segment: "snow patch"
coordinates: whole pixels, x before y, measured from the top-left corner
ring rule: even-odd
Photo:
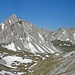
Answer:
[[[21,50],[21,48],[19,47],[16,48],[19,50]]]
[[[26,45],[23,46],[28,49],[30,48]]]
[[[10,24],[11,24],[11,20],[8,20]]]
[[[14,43],[13,42],[10,44],[5,46],[3,45],[1,46],[10,50],[16,51],[16,49]]]
[[[27,58],[23,59],[21,58],[23,57],[13,56],[8,56],[4,57],[1,59],[5,60],[7,65],[11,65],[14,61],[18,61],[22,63],[31,63],[33,61],[30,59],[25,59]]]
[[[45,39],[40,35],[42,34],[38,33],[40,38],[43,40]]]
[[[21,75],[25,73],[23,72],[18,72],[17,75]]]
[[[45,51],[50,52],[43,46],[42,46],[39,44],[43,49]]]
[[[51,53],[55,53],[56,52],[50,49],[50,48],[45,45],[45,46]]]
[[[15,75],[11,72],[5,71],[1,70],[3,71],[0,71],[0,75],[7,75],[5,74],[11,75]]]
[[[2,23],[2,29],[4,29],[4,23]]]
[[[49,57],[49,55],[46,55],[46,57]]]
[[[51,46],[52,48],[58,52],[58,50],[53,46]]]
[[[44,50],[48,50],[43,46],[42,47]]]
[[[17,24],[21,27],[20,23]]]
[[[50,37],[53,39],[54,37],[55,36]]]
[[[40,50],[43,54],[44,52],[44,50],[42,49],[35,43],[35,44],[39,51]]]
[[[66,33],[66,30],[65,30],[61,33],[64,34]]]
[[[26,39],[30,42],[30,38],[29,35]]]
[[[68,41],[69,41],[69,38],[65,39]]]
[[[38,42],[42,44],[42,41],[40,41]]]
[[[57,39],[60,40],[60,37]]]
[[[22,40],[24,39],[20,37],[21,42]]]
[[[63,39],[60,40],[63,41]]]
[[[34,54],[35,51],[36,53],[37,51],[31,43],[28,44],[28,45],[31,50]]]
[[[75,31],[73,35],[74,39],[75,41]]]
[[[30,36],[32,39],[36,41],[36,39],[34,37]]]

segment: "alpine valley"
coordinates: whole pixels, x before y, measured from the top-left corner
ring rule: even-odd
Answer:
[[[13,14],[2,23],[0,23],[0,75],[75,75],[75,28],[59,28],[58,30],[52,31],[43,28],[39,28],[33,24],[24,20],[19,19],[15,14]]]

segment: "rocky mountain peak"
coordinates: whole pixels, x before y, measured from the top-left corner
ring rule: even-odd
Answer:
[[[10,17],[13,18],[13,17],[18,18],[16,14],[13,14],[8,17],[9,19]]]
[[[12,14],[11,16],[2,23],[1,28],[2,29],[0,33],[0,44],[2,44],[2,47],[13,50],[17,51],[18,50],[23,50],[34,53],[51,53],[60,52],[60,51],[56,49],[58,48],[55,48],[51,42],[51,40],[50,42],[47,38],[46,40],[47,37],[45,37],[48,36],[51,32],[47,31],[49,30],[42,29],[42,30],[36,26],[29,22],[25,21],[23,21],[19,19],[18,18],[15,14]],[[43,36],[45,35],[47,36]]]
[[[19,18],[14,14],[13,14],[7,19],[5,20],[8,20],[10,24],[13,24],[19,20]]]
[[[9,27],[10,25],[14,24],[14,23],[19,21],[18,17],[14,14],[13,14],[8,18],[4,21],[4,22],[0,24],[0,31],[5,29]]]

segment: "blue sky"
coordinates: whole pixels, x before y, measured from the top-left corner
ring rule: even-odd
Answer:
[[[0,23],[2,22],[12,14],[14,13],[15,14],[21,19],[31,22],[37,26],[41,28],[45,28],[51,30],[55,30],[61,27],[65,27],[67,28],[74,27],[75,29],[75,0],[0,0]]]

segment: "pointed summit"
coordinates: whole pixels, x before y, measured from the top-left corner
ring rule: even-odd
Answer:
[[[14,23],[19,21],[18,17],[14,14],[13,14],[7,18],[2,24],[2,25],[4,28],[3,29],[8,27],[6,26],[10,26],[10,24],[14,24]]]
[[[9,16],[9,19],[18,19],[18,18],[15,14],[11,14],[13,15]]]
[[[8,18],[12,17],[10,18],[16,17],[14,18],[19,18],[15,15],[17,14],[13,14]]]
[[[17,16],[14,14],[13,14],[7,19],[10,21],[12,22],[10,23],[14,23],[18,21],[19,20]]]

